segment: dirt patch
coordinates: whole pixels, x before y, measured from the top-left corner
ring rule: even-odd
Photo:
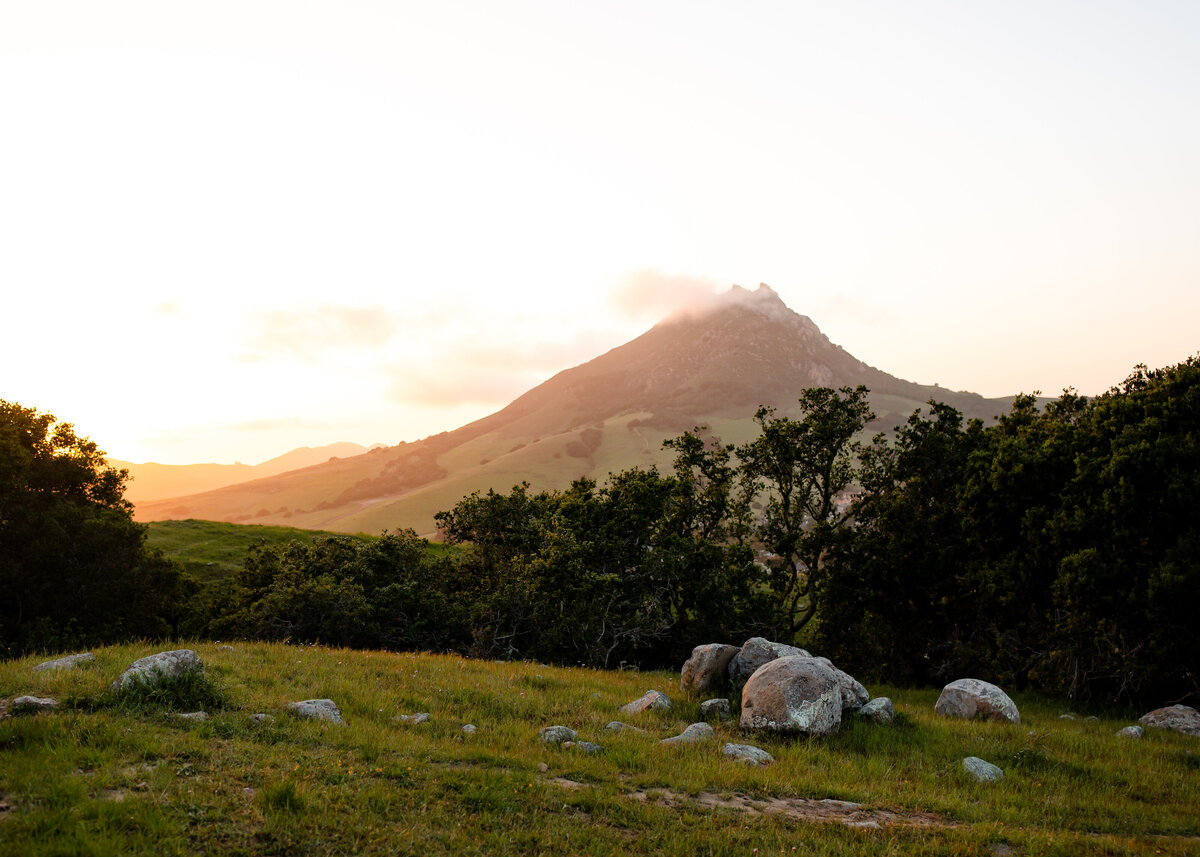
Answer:
[[[689,807],[705,809],[726,809],[744,812],[750,815],[780,815],[800,821],[838,823],[857,828],[880,828],[890,826],[900,826],[916,828],[946,828],[956,826],[945,818],[931,813],[874,809],[852,802],[828,799],[782,798],[754,798],[743,794],[721,795],[705,791],[695,795],[670,789],[653,789],[630,792],[627,796],[642,802],[674,807]],[[550,782],[565,789],[578,790],[589,788],[587,784],[563,778],[554,778]]]

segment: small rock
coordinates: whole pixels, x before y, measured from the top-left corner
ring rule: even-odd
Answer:
[[[707,721],[725,722],[732,719],[731,708],[729,700],[725,698],[714,698],[702,702],[699,707],[702,718]]]
[[[256,713],[250,716],[250,720],[255,723],[263,723],[272,722],[276,719],[269,714],[263,713]]]
[[[477,727],[472,724],[464,724],[461,728],[461,732],[468,735],[475,734],[477,731]]]
[[[971,756],[963,759],[962,764],[965,770],[978,782],[994,782],[1003,778],[1003,771],[998,767],[980,758]]]
[[[549,768],[548,764],[544,762],[540,762],[538,765],[539,772],[544,773],[549,773]]]
[[[203,711],[196,711],[198,712],[178,713],[174,715],[176,719],[197,722],[204,722],[207,718],[207,713]]]
[[[427,712],[422,712],[406,715],[400,715],[393,719],[401,723],[409,725],[418,725],[426,722],[431,719],[431,714]]]
[[[219,646],[219,650],[226,651],[234,651],[234,647],[228,644]]]
[[[33,672],[38,672],[47,670],[68,669],[73,669],[85,663],[94,661],[94,655],[89,652],[84,652],[70,655],[60,658],[43,662],[33,667]]]
[[[203,674],[203,665],[197,654],[191,650],[174,650],[159,653],[139,659],[130,665],[111,686],[110,690],[116,692],[140,683],[150,687],[156,687],[179,680],[190,674]]]
[[[286,707],[290,712],[299,717],[307,719],[319,719],[341,724],[345,723],[336,704],[331,699],[311,699],[303,701],[288,703]]]
[[[868,718],[878,724],[891,724],[894,720],[894,706],[889,697],[880,697],[872,699],[860,708],[857,713],[861,717]]]
[[[774,763],[774,758],[767,752],[752,745],[727,743],[722,748],[722,753],[746,764],[760,766]]]
[[[36,713],[52,711],[59,706],[58,700],[51,698],[42,698],[34,696],[26,695],[15,698],[11,707],[12,713]]]
[[[1136,725],[1131,725],[1119,730],[1116,734],[1121,737],[1136,739],[1141,739],[1143,736],[1143,727]]]
[[[709,724],[701,722],[689,725],[681,734],[660,740],[660,744],[674,745],[679,744],[695,744],[712,739],[715,733]]]
[[[1144,726],[1164,729],[1194,736],[1200,736],[1200,712],[1189,706],[1179,704],[1157,709],[1146,714],[1138,720]]]
[[[1011,699],[999,687],[981,680],[968,678],[956,680],[945,686],[935,706],[936,713],[941,716],[962,719],[977,719],[1020,724],[1020,719],[1018,709]]]
[[[561,745],[565,748],[570,748],[588,754],[596,754],[602,752],[602,747],[595,743],[584,741],[566,741]]]
[[[880,824],[876,821],[868,819],[869,820],[847,820],[842,823],[848,828],[863,829],[880,829]]]
[[[644,733],[645,730],[616,720],[610,722],[604,727],[607,731],[616,733],[627,732]]]
[[[1063,720],[1073,721],[1078,719],[1076,715],[1072,713],[1065,713],[1060,715],[1058,719]]]
[[[642,696],[620,707],[618,712],[629,715],[638,714],[648,710],[669,710],[673,707],[669,697],[657,690],[649,690]]]
[[[546,727],[539,730],[539,735],[542,741],[546,743],[562,743],[570,741],[575,741],[578,737],[577,732],[569,727],[558,725]]]
[[[1085,722],[1098,722],[1100,717],[1092,715],[1085,718]]]

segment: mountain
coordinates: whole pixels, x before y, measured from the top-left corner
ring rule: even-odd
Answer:
[[[434,532],[433,515],[474,490],[506,490],[524,480],[536,489],[561,488],[585,474],[602,480],[609,472],[636,466],[670,463],[661,441],[702,424],[727,442],[744,442],[754,434],[753,414],[761,404],[775,407],[780,414],[794,414],[801,390],[813,386],[867,385],[878,418],[870,430],[891,429],[932,397],[952,405],[969,417],[992,418],[1008,409],[1010,401],[908,382],[863,363],[824,336],[811,319],[791,311],[771,288],[761,284],[755,292],[735,287],[700,310],[675,314],[639,337],[588,362],[555,375],[494,414],[449,432],[199,494],[136,504],[138,519],[196,518],[373,533],[397,527],[411,527],[426,535]]]
[[[155,463],[136,463],[114,459],[106,459],[110,467],[129,470],[131,479],[125,492],[125,498],[136,504],[166,498],[202,492],[259,478],[267,477],[327,461],[332,458],[344,458],[363,454],[369,449],[356,443],[342,442],[319,447],[301,447],[256,465],[237,463],[230,465],[210,463],[183,465],[170,465]]]

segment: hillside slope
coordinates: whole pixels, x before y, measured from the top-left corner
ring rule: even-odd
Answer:
[[[622,468],[668,463],[661,441],[698,425],[707,425],[727,442],[743,442],[754,433],[753,414],[761,404],[791,413],[801,392],[809,386],[867,385],[878,417],[873,430],[891,428],[931,398],[949,403],[971,417],[992,418],[1008,409],[1009,401],[907,382],[861,362],[823,335],[811,319],[791,311],[765,284],[753,292],[736,287],[702,311],[672,316],[634,340],[588,362],[555,375],[494,414],[457,429],[424,439],[192,496],[136,504],[139,520],[188,518],[276,524],[367,533],[408,526],[425,535],[433,532],[433,515],[474,490],[505,490],[524,480],[537,489],[562,488],[581,476],[603,477]]]

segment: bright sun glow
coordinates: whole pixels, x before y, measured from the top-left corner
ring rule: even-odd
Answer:
[[[244,0],[201,3],[6,3],[0,35],[0,280],[4,284],[1,397],[58,414],[119,458],[171,462],[261,460],[300,445],[411,440],[487,414],[554,373],[625,342],[679,305],[732,285],[765,282],[855,356],[903,378],[996,396],[1072,385],[1094,394],[1121,380],[1136,362],[1165,366],[1200,350],[1200,52],[1200,6],[1163,2],[1102,6],[1082,2],[983,4],[409,2]]]

